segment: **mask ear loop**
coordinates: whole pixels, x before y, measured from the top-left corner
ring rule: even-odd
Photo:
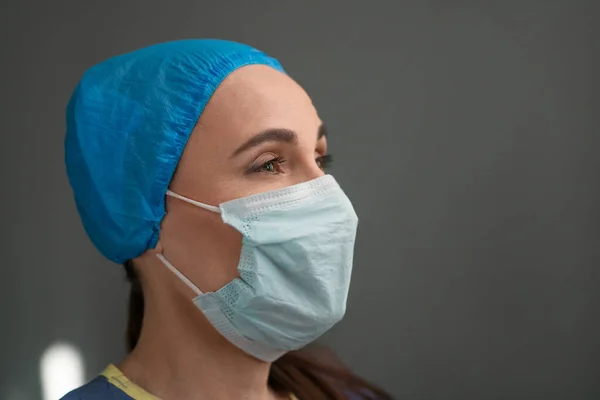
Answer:
[[[221,211],[219,207],[205,204],[185,197],[178,194],[169,190],[167,190],[166,194],[173,197],[188,203],[207,210],[210,211],[221,214]]]
[[[184,275],[178,270],[161,254],[157,254],[157,256],[162,263],[168,268],[185,284],[193,291],[198,295],[202,295],[204,293],[195,285]],[[178,199],[206,210],[221,214],[221,211],[219,207],[209,205],[187,198],[176,193],[170,190],[166,190],[166,194],[170,196]]]
[[[184,283],[193,291],[198,295],[202,295],[204,293],[195,285],[184,275],[179,271],[161,254],[157,254],[157,256],[164,265],[168,268]]]

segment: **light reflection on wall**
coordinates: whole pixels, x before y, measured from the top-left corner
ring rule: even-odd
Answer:
[[[67,393],[83,384],[85,375],[83,358],[81,352],[73,346],[67,343],[55,343],[47,348],[40,361],[40,372],[42,395],[42,400],[55,400],[59,399]]]

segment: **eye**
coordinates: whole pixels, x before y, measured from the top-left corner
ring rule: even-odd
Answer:
[[[253,173],[254,172],[278,173],[282,172],[282,165],[287,161],[281,157],[275,157],[257,167],[253,169]]]
[[[321,156],[316,158],[315,160],[320,169],[324,171],[331,167],[333,160],[333,159],[332,155],[328,154],[328,155]]]

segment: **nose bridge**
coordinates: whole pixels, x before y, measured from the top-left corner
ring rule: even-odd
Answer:
[[[325,175],[324,171],[318,166],[314,158],[315,157],[306,157],[302,163],[298,176],[299,183],[300,183],[316,179]]]
[[[316,162],[312,161],[311,165],[307,174],[308,174],[308,180],[316,179],[325,175],[325,172],[318,166]]]

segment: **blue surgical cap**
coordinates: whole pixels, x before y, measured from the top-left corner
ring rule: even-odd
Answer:
[[[262,64],[284,72],[278,61],[257,50],[242,44],[219,40],[185,40],[158,44],[112,58],[86,71],[71,97],[67,109],[67,122],[65,144],[65,159],[68,178],[74,193],[76,205],[86,231],[96,248],[107,258],[119,264],[136,257],[157,245],[162,218],[165,214],[164,200],[166,192],[189,137],[208,101],[218,86],[231,72],[245,65]]]

